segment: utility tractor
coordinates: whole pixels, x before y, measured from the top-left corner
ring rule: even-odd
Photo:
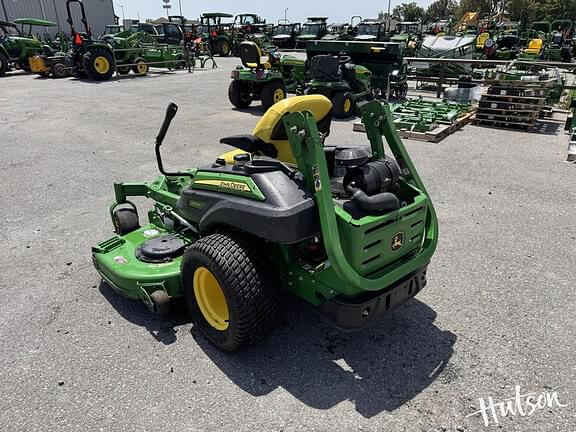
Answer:
[[[30,59],[43,51],[43,44],[33,33],[33,27],[37,26],[42,27],[55,27],[57,24],[51,21],[29,18],[16,19],[14,23],[0,21],[0,76],[4,76],[6,72],[13,68],[30,71]],[[28,26],[28,32],[24,31],[24,26]],[[18,25],[22,26],[19,29]]]

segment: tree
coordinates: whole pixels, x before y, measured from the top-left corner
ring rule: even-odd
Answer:
[[[459,7],[458,3],[454,0],[436,0],[431,4],[426,11],[425,16],[425,20],[428,22],[432,22],[443,19],[448,19],[453,17],[457,14]]]
[[[418,21],[423,19],[425,14],[425,10],[415,2],[411,2],[409,3],[403,3],[394,7],[392,14],[392,19],[399,21]]]

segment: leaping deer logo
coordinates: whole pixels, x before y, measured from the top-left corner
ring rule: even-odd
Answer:
[[[404,233],[398,233],[393,236],[391,244],[391,251],[394,252],[400,249],[403,245],[404,237]]]

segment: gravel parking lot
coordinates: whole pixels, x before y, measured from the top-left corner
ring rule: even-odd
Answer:
[[[97,84],[72,78],[53,80],[18,74],[0,80],[0,206],[2,217],[0,267],[0,381],[0,431],[96,430],[181,431],[576,431],[576,273],[573,266],[576,253],[576,166],[565,162],[567,139],[559,124],[548,123],[545,135],[468,126],[438,144],[404,141],[435,203],[440,225],[440,243],[429,270],[426,290],[378,324],[360,332],[345,333],[326,325],[302,302],[291,300],[282,326],[267,341],[247,351],[231,355],[218,352],[193,330],[182,307],[167,321],[152,316],[143,305],[120,297],[102,284],[91,262],[90,247],[112,234],[108,208],[113,198],[112,182],[153,179],[157,172],[152,146],[169,100],[181,106],[163,147],[167,166],[178,167],[207,163],[228,148],[218,143],[222,136],[249,133],[263,111],[256,107],[243,112],[231,109],[226,88],[236,59],[220,59],[218,70],[150,74],[144,78],[127,78]],[[523,393],[556,393],[560,404],[530,414],[491,418],[488,427],[484,423],[478,399],[492,397],[496,402],[514,397],[517,384]],[[352,131],[352,122],[336,121],[329,144],[365,144],[366,136]]]

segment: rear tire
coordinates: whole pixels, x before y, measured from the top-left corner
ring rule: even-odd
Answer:
[[[265,84],[261,92],[261,98],[262,104],[265,110],[267,110],[276,103],[281,101],[286,98],[286,89],[284,83],[280,80],[274,80],[269,83]]]
[[[268,259],[255,240],[238,234],[212,234],[197,241],[188,248],[182,262],[181,281],[186,301],[193,321],[207,339],[220,350],[229,352],[239,350],[264,338],[272,332],[281,317],[283,302],[283,293],[278,280]]]
[[[115,210],[112,216],[112,221],[115,228],[115,232],[119,235],[122,236],[134,231],[140,227],[137,212],[132,208],[120,208]]]
[[[85,53],[82,59],[82,63],[83,69],[90,78],[95,81],[104,81],[108,80],[112,77],[114,70],[114,60],[112,55],[108,50],[100,48],[96,48]]]
[[[350,117],[353,113],[354,103],[351,96],[349,92],[339,92],[334,95],[332,102],[333,104],[333,112],[335,118],[344,119]]]
[[[0,51],[0,76],[4,76],[9,69],[9,60],[4,53]]]
[[[230,84],[228,92],[230,102],[237,108],[247,108],[252,102],[252,98],[249,91],[246,86],[243,82],[234,80]]]
[[[226,40],[219,40],[217,44],[217,51],[220,57],[227,57],[229,56],[231,52],[231,48],[230,43]]]

